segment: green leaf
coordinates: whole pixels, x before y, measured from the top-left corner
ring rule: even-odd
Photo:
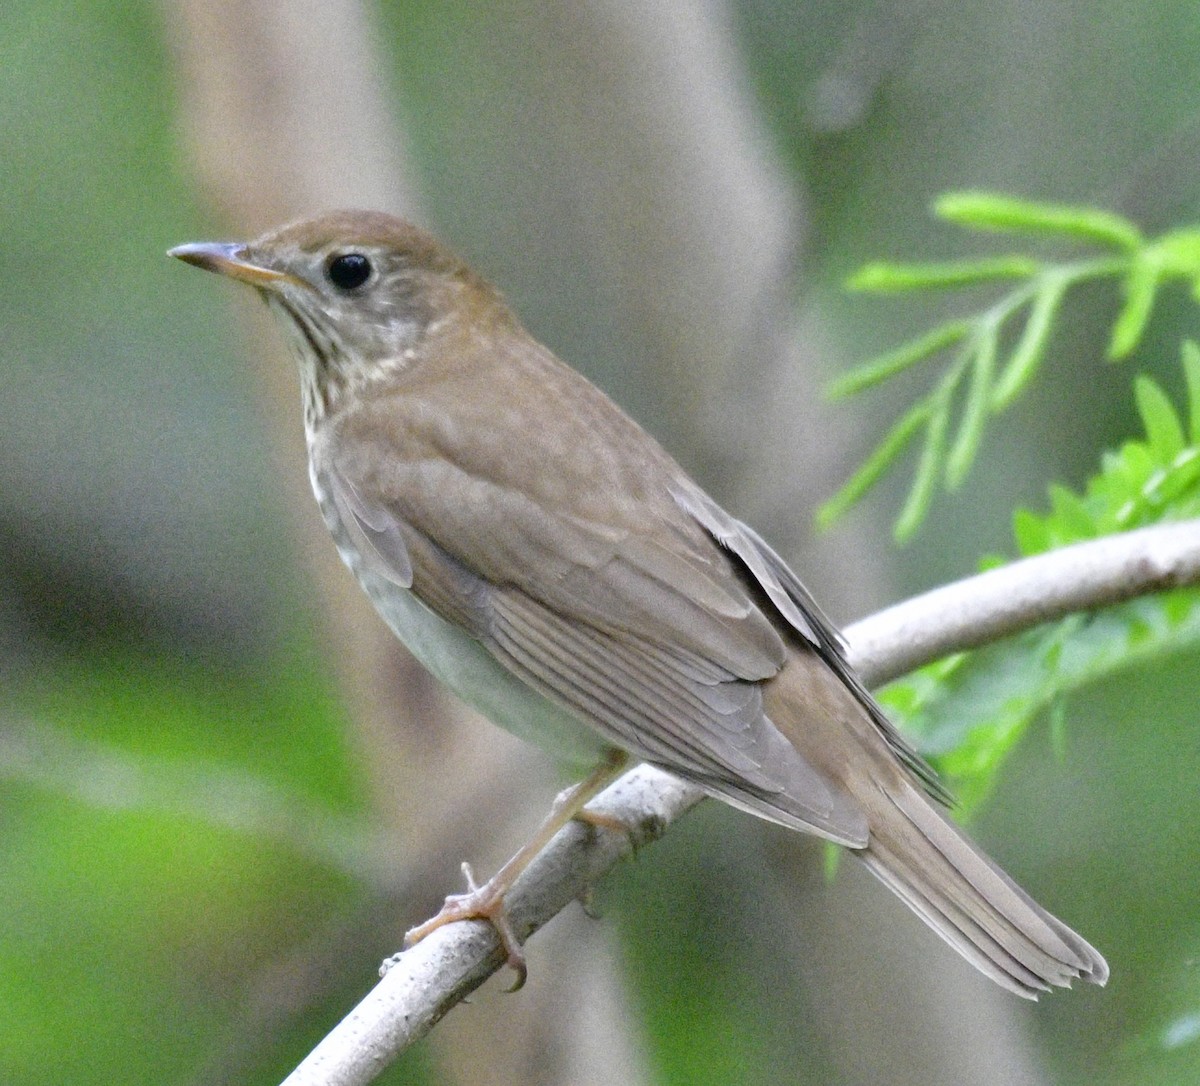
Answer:
[[[1099,533],[1096,524],[1083,499],[1067,488],[1057,484],[1052,484],[1049,491],[1058,545],[1096,537]]]
[[[1020,340],[994,386],[992,396],[992,409],[997,412],[1007,407],[1022,390],[1031,378],[1043,353],[1052,325],[1054,315],[1070,281],[1060,274],[1048,274],[1036,297]]]
[[[970,809],[986,796],[1004,760],[1041,711],[1050,708],[1053,746],[1059,750],[1064,740],[1062,721],[1055,721],[1054,710],[1074,690],[1152,659],[1200,645],[1200,592],[1193,588],[1130,601],[1087,617],[1077,615],[969,653],[958,669],[930,683],[923,669],[879,692],[904,732],[920,737],[920,747],[948,777],[963,806]],[[923,693],[917,702],[897,695],[894,686],[911,687]],[[908,714],[893,709],[898,700],[916,704],[916,710]]]
[[[997,771],[1003,760],[1023,734],[1025,721],[1011,712],[1007,717],[998,717],[979,724],[968,732],[957,747],[936,760],[939,770],[954,780],[962,809],[969,813],[986,797]]]
[[[974,192],[947,193],[934,202],[934,211],[939,217],[957,224],[987,231],[1062,235],[1097,242],[1123,250],[1134,251],[1142,245],[1142,236],[1137,227],[1126,219],[1113,213],[1091,207],[1040,203],[994,193]]]
[[[832,842],[826,840],[824,844],[823,857],[823,872],[826,883],[831,884],[835,881],[839,868],[843,850]]]
[[[990,404],[992,379],[997,348],[997,333],[992,325],[981,337],[978,347],[972,359],[972,374],[957,435],[947,459],[946,476],[948,486],[955,489],[963,482],[978,450]]]
[[[1135,393],[1138,410],[1145,427],[1150,448],[1160,464],[1168,464],[1182,451],[1186,444],[1183,428],[1172,404],[1160,387],[1149,377],[1142,375],[1135,380]]]
[[[1200,479],[1200,448],[1189,444],[1172,462],[1167,469],[1159,473],[1152,495],[1156,503],[1162,505],[1178,503],[1197,491],[1197,483]]]
[[[1167,618],[1171,626],[1175,627],[1190,619],[1195,611],[1200,607],[1200,595],[1193,590],[1183,590],[1164,593],[1162,597]]]
[[[894,526],[894,536],[898,542],[906,541],[917,529],[927,513],[943,463],[950,409],[949,396],[950,386],[945,384],[932,401],[925,442],[915,473],[913,483],[904,506]]]
[[[853,274],[845,283],[849,290],[862,292],[889,293],[913,290],[956,288],[995,280],[1024,279],[1038,273],[1042,265],[1034,259],[1023,255],[1010,255],[984,260],[911,264],[884,262],[869,263]]]
[[[1077,614],[987,647],[923,668],[879,692],[891,715],[952,780],[962,805],[969,808],[987,794],[1005,757],[1041,710],[1049,708],[1054,751],[1061,752],[1064,741],[1063,697],[1084,684],[1179,649],[1200,646],[1200,589],[1189,586],[1137,599],[1087,615]],[[1200,516],[1200,441],[1189,444],[1177,411],[1156,383],[1142,376],[1135,383],[1136,401],[1147,430],[1147,439],[1124,442],[1119,451],[1102,454],[1100,472],[1090,479],[1082,496],[1062,486],[1050,487],[1050,512],[1042,516],[1022,508],[1013,515],[1016,544],[1022,555],[1038,554],[1060,544],[1150,522]],[[1200,413],[1200,348],[1186,343],[1182,352],[1191,414]]]
[[[1162,272],[1161,266],[1154,260],[1135,258],[1131,263],[1123,284],[1125,302],[1113,326],[1108,351],[1108,358],[1115,361],[1125,357],[1134,350],[1141,339],[1151,314]]]
[[[1160,463],[1152,454],[1146,443],[1130,441],[1124,444],[1119,451],[1118,471],[1122,472],[1139,493],[1158,468]]]
[[[1050,548],[1050,536],[1045,520],[1026,509],[1016,509],[1013,518],[1013,533],[1021,556],[1030,556],[1042,553]]]
[[[931,406],[926,399],[915,405],[897,422],[845,485],[817,511],[818,527],[827,528],[863,497],[878,480],[929,417]]]
[[[1146,241],[1130,221],[1101,209],[1034,202],[984,191],[946,194],[935,203],[935,212],[950,221],[981,229],[1029,233],[1088,240],[1116,250],[1047,265],[1018,253],[987,260],[903,264],[883,261],[865,266],[849,281],[852,289],[891,291],[972,285],[992,279],[1019,279],[993,304],[967,319],[951,321],[850,371],[830,387],[834,399],[867,389],[959,343],[952,361],[946,362],[940,385],[950,387],[944,407],[936,404],[943,392],[933,392],[906,416],[854,478],[820,512],[821,521],[828,524],[872,487],[923,421],[929,426],[916,477],[894,531],[899,539],[907,537],[923,519],[934,491],[931,464],[948,489],[960,487],[978,455],[989,414],[1004,411],[1033,379],[1043,361],[1065,294],[1074,284],[1116,278],[1123,284],[1124,300],[1111,329],[1108,353],[1115,360],[1129,355],[1144,338],[1160,286],[1172,278],[1191,279],[1200,302],[1200,227],[1188,226]],[[1097,528],[1115,529],[1135,522],[1151,508],[1190,490],[1199,453],[1180,452],[1183,461],[1164,473],[1163,451],[1173,442],[1175,429],[1195,437],[1200,429],[1200,346],[1184,348],[1189,395],[1186,424],[1153,421],[1161,449],[1152,457],[1146,447],[1118,454],[1115,470],[1104,473],[1098,487],[1126,491],[1122,504],[1102,503],[1096,515]],[[948,452],[946,446],[954,397],[969,368],[970,376]],[[1016,343],[1005,358],[1000,352],[1011,341]]]
[[[1187,395],[1187,408],[1189,423],[1189,434],[1191,442],[1196,445],[1200,445],[1200,347],[1193,341],[1189,340],[1184,342],[1182,349]]]
[[[880,690],[880,698],[902,730],[919,740],[920,749],[951,777],[962,806],[969,809],[987,794],[1003,761],[1038,714],[1049,707],[1052,744],[1060,756],[1067,736],[1062,703],[1068,692],[1115,672],[1184,648],[1200,647],[1200,589],[1191,586],[1133,600],[1089,614],[1078,614],[924,668]],[[1100,468],[1081,495],[1063,486],[1050,486],[1050,511],[1042,516],[1021,508],[1013,515],[1013,532],[1020,554],[1036,554],[1067,542],[1170,518],[1200,517],[1200,442],[1196,442],[1196,419],[1200,414],[1200,348],[1186,342],[1182,353],[1192,427],[1186,435],[1179,413],[1156,383],[1143,376],[1135,380],[1135,394],[1147,439],[1130,441],[1100,457]],[[944,419],[952,383],[947,378],[929,400],[930,416],[926,453],[935,445],[937,420]]]
[[[830,399],[841,399],[873,386],[952,345],[967,335],[971,328],[970,322],[960,320],[946,323],[927,334],[885,354],[877,356],[840,377],[829,385],[828,394]]]
[[[1193,228],[1184,228],[1162,235],[1148,248],[1167,274],[1192,278],[1200,275],[1200,230]]]

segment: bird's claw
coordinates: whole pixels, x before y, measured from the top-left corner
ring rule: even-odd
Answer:
[[[404,937],[404,947],[409,948],[445,924],[468,920],[481,920],[487,922],[495,931],[506,957],[506,963],[517,975],[508,992],[515,992],[524,986],[528,972],[523,950],[508,918],[504,900],[508,887],[495,885],[495,879],[480,887],[476,882],[469,864],[463,862],[462,869],[468,888],[466,892],[447,896],[441,910],[432,918],[409,930]]]
[[[584,807],[574,815],[574,820],[595,829],[604,829],[623,835],[628,841],[632,855],[636,855],[639,847],[639,839],[637,827],[616,816],[597,811]]]

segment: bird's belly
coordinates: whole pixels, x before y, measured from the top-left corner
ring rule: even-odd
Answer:
[[[548,699],[504,669],[478,640],[430,610],[410,591],[369,569],[350,539],[310,451],[310,477],[317,502],[342,559],[356,577],[382,618],[418,661],[465,702],[508,731],[568,762],[592,765],[609,748],[599,734],[566,709]]]
[[[382,617],[418,661],[465,702],[513,734],[570,763],[591,764],[599,758],[607,746],[599,735],[567,710],[555,704],[505,670],[477,640],[431,611],[412,593],[362,567],[356,555],[338,548]]]

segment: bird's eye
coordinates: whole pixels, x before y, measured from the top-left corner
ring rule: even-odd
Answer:
[[[363,285],[371,275],[372,268],[370,260],[362,253],[352,252],[332,257],[327,266],[327,276],[334,286],[345,291],[353,290]]]

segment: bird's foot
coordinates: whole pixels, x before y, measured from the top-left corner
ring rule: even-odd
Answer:
[[[409,948],[445,924],[469,920],[481,920],[490,924],[496,933],[506,957],[506,964],[517,974],[509,991],[514,992],[523,987],[527,978],[527,967],[523,951],[508,917],[505,905],[505,897],[510,887],[510,881],[495,877],[482,886],[477,885],[469,864],[463,862],[462,869],[468,888],[465,893],[447,896],[441,910],[432,918],[409,930],[404,937],[404,947]]]
[[[528,973],[523,952],[506,911],[505,898],[521,874],[561,828],[576,818],[593,826],[617,830],[633,837],[633,830],[618,818],[585,810],[585,805],[617,776],[628,761],[628,754],[611,749],[596,769],[583,781],[567,789],[558,796],[549,814],[533,837],[482,888],[476,884],[469,865],[464,863],[463,870],[468,886],[467,893],[449,896],[436,916],[412,929],[405,935],[404,946],[409,947],[444,925],[462,920],[484,920],[494,928],[505,954],[508,966],[516,972],[516,979],[510,991],[516,991],[524,985]]]
[[[626,835],[633,842],[636,830],[623,820],[616,816],[594,811],[585,807],[576,812],[571,819],[596,828],[609,830]]]

